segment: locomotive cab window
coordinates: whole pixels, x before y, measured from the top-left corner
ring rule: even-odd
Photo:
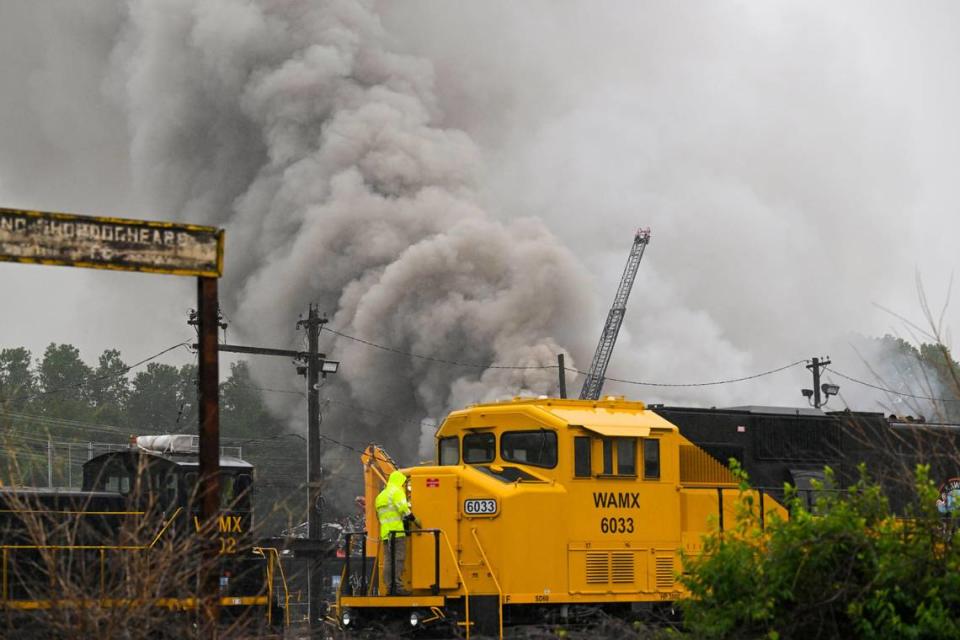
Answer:
[[[636,438],[616,438],[617,456],[617,461],[618,467],[617,471],[619,475],[636,475]]]
[[[643,439],[644,468],[644,479],[660,479],[660,453],[659,440],[655,439]]]
[[[440,466],[454,465],[459,464],[460,459],[459,448],[459,440],[457,436],[440,438],[438,449],[438,462]]]
[[[197,472],[189,472],[183,475],[184,487],[184,494],[187,502],[195,503],[195,506],[198,505],[197,482]]]
[[[463,459],[465,463],[488,463],[494,460],[496,451],[495,436],[493,433],[471,433],[463,437]]]
[[[129,494],[133,486],[133,479],[130,471],[122,461],[118,459],[113,459],[101,470],[97,488],[102,491],[115,492],[123,494]]]
[[[252,478],[249,474],[243,473],[238,473],[222,472],[220,475],[221,507],[222,509],[234,511],[249,511],[250,497],[250,489],[252,486]]]
[[[637,473],[636,452],[636,438],[624,437],[620,438],[602,438],[603,466],[601,475],[608,476],[615,476],[636,477]]]
[[[165,502],[168,507],[177,504],[179,475],[171,472],[165,476],[163,493]]]
[[[236,475],[221,473],[219,477],[220,487],[221,509],[230,510],[237,508],[236,502],[237,496],[237,488]]]
[[[237,475],[236,487],[238,499],[238,509],[249,511],[253,484],[253,478],[251,474],[247,473],[241,473]]]
[[[574,476],[580,478],[590,478],[592,473],[591,448],[591,437],[578,436],[574,438]]]
[[[545,429],[541,429],[533,431],[520,431],[506,432],[501,435],[501,456],[504,461],[516,462],[528,465],[549,468],[555,467],[557,463],[557,436],[555,432]]]

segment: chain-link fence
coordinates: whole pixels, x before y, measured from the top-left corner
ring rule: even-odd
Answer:
[[[8,484],[66,489],[81,489],[83,482],[83,465],[92,458],[108,452],[129,449],[130,443],[91,441],[59,441],[50,439],[17,437],[8,439],[0,448],[0,474]],[[242,446],[221,447],[221,456],[242,458]]]

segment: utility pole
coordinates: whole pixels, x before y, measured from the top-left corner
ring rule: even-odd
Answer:
[[[321,327],[327,322],[327,318],[321,318],[317,306],[310,303],[307,319],[298,321],[297,327],[306,329],[308,346],[306,372],[308,405],[307,407],[308,435],[307,439],[308,511],[308,539],[312,542],[319,543],[322,538],[322,444],[320,433],[319,383],[324,355],[319,353],[319,335]],[[310,558],[310,569],[308,573],[309,615],[311,629],[315,627],[322,614],[321,609],[322,578],[319,553]]]
[[[557,355],[558,362],[559,390],[560,398],[567,398],[566,380],[565,373],[565,357],[563,353]]]
[[[818,409],[826,405],[829,401],[830,397],[838,394],[839,390],[839,385],[829,383],[821,384],[821,370],[831,364],[829,357],[822,358],[816,357],[812,357],[810,364],[805,365],[807,369],[811,370],[813,377],[813,389],[801,389],[802,395],[810,401],[812,406]],[[822,400],[821,391],[825,396]]]
[[[322,615],[322,574],[321,570],[322,514],[320,510],[322,500],[321,441],[319,430],[320,422],[319,399],[320,389],[319,378],[338,372],[339,362],[325,359],[325,354],[319,352],[319,334],[322,326],[327,323],[327,319],[319,315],[318,306],[311,304],[308,311],[308,318],[297,322],[297,328],[307,329],[308,347],[307,352],[273,348],[223,344],[215,345],[218,352],[287,357],[305,365],[297,365],[297,373],[307,376],[308,424],[308,462],[307,466],[308,508],[308,539],[310,546],[303,554],[309,558],[308,585],[309,619],[312,629],[318,629],[317,623]],[[196,324],[196,312],[192,312],[188,324]],[[225,330],[227,325],[218,317],[219,326]]]

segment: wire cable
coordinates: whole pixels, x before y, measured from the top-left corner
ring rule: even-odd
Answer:
[[[849,376],[829,367],[824,367],[825,370],[851,382],[890,394],[917,399],[939,402],[960,402],[960,398],[939,398],[930,396],[918,395],[894,390],[877,385]]]
[[[504,365],[493,363],[487,365],[439,358],[405,351],[356,337],[328,327],[323,327],[321,331],[328,331],[336,335],[383,351],[433,362],[478,369],[535,370],[558,369],[559,365],[555,364],[547,365]],[[808,361],[803,359],[773,369],[742,377],[703,382],[685,383],[662,383],[633,380],[604,376],[604,380],[608,381],[641,386],[662,387],[702,387],[741,382],[767,376],[797,366]],[[564,367],[564,371],[587,376],[589,372],[574,368]]]
[[[181,346],[188,347],[190,343],[190,340],[180,342],[133,364],[126,366],[119,372],[97,376],[76,384],[67,385],[49,390],[45,390],[36,394],[35,397],[42,397],[70,389],[78,389],[97,381],[119,377],[125,375],[133,369],[139,366],[149,362]]]
[[[349,335],[328,327],[322,327],[320,331],[327,331],[344,338],[353,341],[381,350],[392,353],[432,362],[469,368],[488,369],[525,370],[556,369],[559,365],[502,365],[494,363],[488,364],[480,364],[451,360],[409,352],[379,344]]]
[[[609,381],[642,386],[663,387],[699,387],[712,386],[740,382],[755,379],[783,371],[785,370],[807,362],[806,360],[801,360],[773,369],[747,376],[736,378],[694,383],[660,383],[640,381],[628,380],[605,376],[604,380]]]

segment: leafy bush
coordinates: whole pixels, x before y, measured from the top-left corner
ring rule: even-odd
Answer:
[[[918,500],[914,511],[905,519],[894,517],[879,486],[869,479],[863,466],[857,483],[843,492],[823,490],[810,510],[789,486],[785,500],[791,514],[790,520],[769,519],[763,532],[750,495],[743,494],[734,528],[707,537],[702,557],[687,559],[688,574],[681,578],[692,596],[682,603],[687,629],[700,638],[960,638],[960,546],[952,543],[953,521],[940,515],[935,504],[938,492],[928,476],[928,469],[920,465],[914,474]],[[833,473],[827,468],[828,486]]]

